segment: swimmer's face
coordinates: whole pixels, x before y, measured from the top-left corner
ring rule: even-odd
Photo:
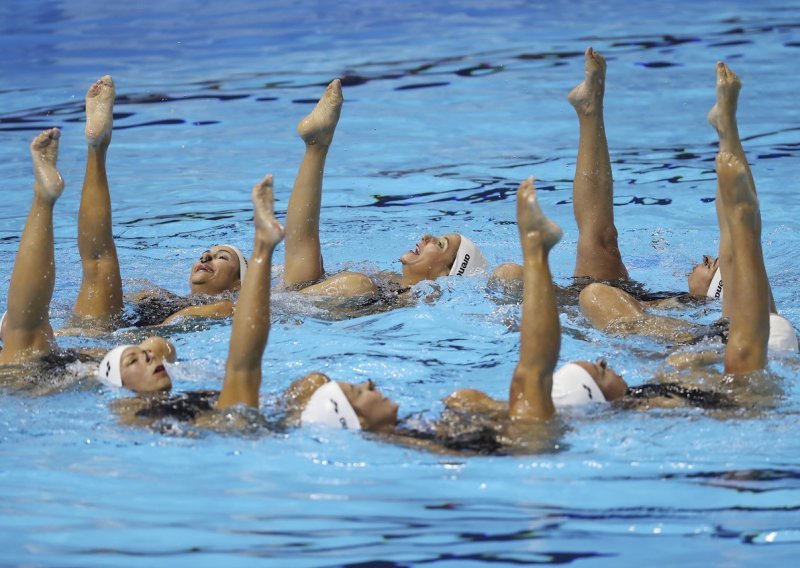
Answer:
[[[364,430],[376,432],[383,432],[390,431],[397,422],[398,405],[382,395],[380,391],[376,389],[372,380],[356,385],[339,381],[339,385],[358,416]]]
[[[628,386],[621,376],[614,371],[609,367],[604,359],[598,359],[596,362],[580,361],[576,363],[589,373],[595,381],[607,401],[613,401],[623,398],[627,390]]]
[[[160,343],[151,338],[137,346],[132,346],[125,349],[120,359],[122,386],[137,393],[150,393],[170,390],[172,382],[164,366],[165,352],[174,354],[174,347],[167,341],[159,338],[165,345]]]
[[[194,264],[191,271],[190,280],[191,291],[195,294],[199,293],[213,295],[221,294],[226,291],[232,291],[240,288],[240,269],[238,256],[231,248],[224,246],[214,246],[204,252]]]
[[[718,267],[718,260],[704,254],[702,262],[695,266],[692,271],[688,274],[688,287],[690,295],[698,297],[705,297],[708,291],[709,287]]]
[[[448,275],[452,266],[461,243],[461,236],[457,234],[448,234],[438,237],[424,235],[414,249],[407,252],[401,256],[400,260],[402,264],[403,281],[404,285],[412,285],[424,280],[433,280],[442,276]]]

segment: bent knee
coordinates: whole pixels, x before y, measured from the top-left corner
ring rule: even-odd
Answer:
[[[523,268],[521,265],[514,263],[503,263],[496,267],[492,274],[491,279],[496,282],[510,283],[523,280]]]
[[[595,327],[604,329],[615,322],[640,318],[645,313],[638,302],[629,294],[617,288],[602,283],[591,283],[582,290],[579,297],[579,304],[582,311]]]
[[[322,282],[303,289],[301,293],[310,295],[329,296],[334,296],[342,298],[370,295],[377,292],[377,288],[370,278],[361,273],[353,272],[342,272],[331,277]]]

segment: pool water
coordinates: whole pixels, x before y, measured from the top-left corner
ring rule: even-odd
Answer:
[[[569,283],[577,237],[570,198],[577,145],[577,122],[565,94],[583,78],[583,50],[590,44],[608,59],[605,117],[615,179],[615,211],[623,256],[633,277],[655,290],[684,289],[688,267],[719,244],[714,209],[716,135],[704,118],[714,101],[714,62],[725,59],[743,80],[738,123],[762,201],[764,254],[777,305],[790,322],[800,322],[798,271],[798,172],[800,7],[790,2],[682,2],[640,6],[626,2],[441,1],[396,3],[336,2],[253,3],[237,0],[212,5],[184,0],[132,4],[36,0],[0,5],[0,193],[0,250],[4,257],[0,295],[3,299],[32,193],[28,143],[44,127],[62,128],[59,166],[68,186],[55,211],[57,282],[51,317],[58,326],[68,316],[81,280],[75,225],[85,158],[82,100],[89,83],[109,72],[117,83],[115,130],[108,164],[114,209],[115,236],[127,288],[149,281],[185,294],[190,263],[209,243],[232,242],[249,251],[252,235],[249,188],[268,171],[275,175],[278,216],[282,218],[303,148],[293,129],[333,78],[342,77],[345,105],[326,168],[322,237],[327,269],[398,270],[397,258],[425,233],[464,232],[479,242],[491,263],[520,259],[513,195],[520,180],[535,175],[543,208],[566,232],[550,259],[557,283]],[[172,436],[120,426],[108,407],[118,396],[84,377],[47,393],[6,389],[0,395],[0,564],[25,566],[250,565],[260,562],[275,566],[573,564],[581,566],[629,564],[745,565],[794,562],[800,541],[800,395],[797,357],[773,358],[769,367],[785,393],[772,408],[720,418],[692,409],[633,412],[606,407],[567,411],[558,452],[518,457],[443,456],[387,444],[352,432],[289,431],[223,435],[185,427]],[[468,386],[504,399],[519,352],[519,304],[496,301],[479,279],[442,279],[440,301],[339,322],[291,292],[274,294],[272,330],[264,363],[263,407],[301,374],[318,369],[341,381],[372,379],[407,413],[438,413],[442,396]],[[607,357],[631,384],[639,384],[663,369],[663,344],[596,333],[573,307],[564,311],[561,361]],[[220,387],[231,325],[219,321],[166,330],[182,358],[173,375],[178,391]],[[680,314],[709,323],[720,314],[713,305]],[[133,332],[124,329],[103,342],[121,342]],[[62,345],[83,345],[88,340],[62,337]]]

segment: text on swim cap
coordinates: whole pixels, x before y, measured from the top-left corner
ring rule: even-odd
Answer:
[[[343,429],[348,429],[347,421],[344,417],[339,415],[339,409],[337,401],[332,398],[329,400],[333,406],[334,410],[338,418],[338,420],[341,425]]]
[[[462,276],[470,260],[470,256],[467,252],[467,254],[465,254],[464,258],[456,274],[457,275]]]

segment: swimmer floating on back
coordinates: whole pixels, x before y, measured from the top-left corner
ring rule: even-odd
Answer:
[[[340,80],[335,80],[328,87],[314,110],[299,122],[297,130],[305,144],[305,152],[289,201],[286,220],[286,252],[284,284],[305,294],[317,296],[350,297],[374,295],[378,290],[374,282],[364,274],[347,271],[327,276],[324,269],[319,232],[322,187],[326,157],[334,136],[343,103]],[[402,290],[424,280],[433,280],[441,276],[474,274],[486,268],[486,260],[474,243],[461,234],[448,234],[437,237],[425,234],[414,248],[401,256],[402,274],[395,278],[395,287]]]
[[[123,292],[118,259],[112,233],[110,192],[106,171],[106,157],[112,134],[115,91],[113,79],[108,74],[91,86],[86,96],[86,137],[88,144],[88,154],[78,222],[78,241],[82,262],[83,275],[81,287],[74,311],[78,323],[82,326],[98,326],[113,327],[120,324],[123,308]],[[160,289],[157,293],[138,293],[131,297],[139,313],[136,325],[153,325],[171,322],[183,316],[212,317],[227,317],[233,312],[233,298],[231,294],[239,289],[246,270],[246,262],[240,250],[232,245],[217,245],[205,250],[191,268],[190,279],[191,294],[187,299]]]
[[[164,368],[165,354],[141,345],[126,345],[117,347],[108,352],[101,362],[97,374],[99,379],[110,386],[128,389],[144,396],[119,401],[116,406],[125,422],[134,423],[156,417],[168,416],[171,411],[180,413],[180,418],[201,421],[209,417],[215,409],[225,409],[235,405],[258,406],[258,392],[261,381],[262,358],[270,330],[270,298],[272,257],[275,248],[283,238],[283,227],[274,219],[273,202],[273,179],[269,174],[252,189],[255,234],[252,253],[233,319],[223,387],[221,393],[203,391],[170,397],[171,380]]]

